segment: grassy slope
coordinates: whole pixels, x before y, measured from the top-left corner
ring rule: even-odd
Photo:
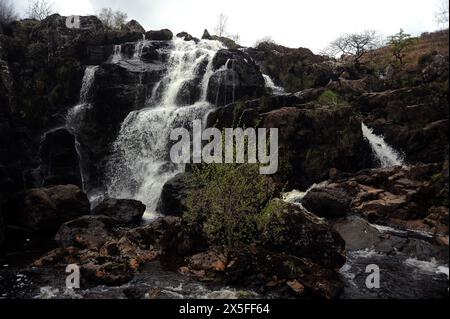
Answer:
[[[425,33],[416,38],[416,42],[407,49],[404,61],[405,70],[410,70],[415,69],[421,56],[435,52],[447,56],[449,52],[449,29],[430,33]],[[364,62],[368,63],[376,69],[382,69],[391,63],[395,63],[395,59],[392,55],[390,46],[386,46],[370,53],[364,60]]]

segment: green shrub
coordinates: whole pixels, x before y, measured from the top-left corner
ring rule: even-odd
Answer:
[[[339,108],[343,106],[347,106],[349,104],[336,93],[331,90],[327,89],[321,94],[317,100],[320,104],[332,106],[334,108]]]
[[[259,164],[205,164],[193,167],[193,176],[191,182],[202,187],[193,188],[187,195],[187,210],[183,216],[190,227],[197,228],[200,224],[200,229],[211,244],[220,245],[231,247],[237,244],[247,244],[257,241],[259,237],[258,226],[266,213],[264,209],[272,197],[275,188],[273,183],[269,177],[259,174]]]

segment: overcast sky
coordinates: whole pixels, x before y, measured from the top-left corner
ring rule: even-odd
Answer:
[[[54,5],[54,10],[63,15],[77,15],[92,14],[102,7],[108,7],[125,11],[130,19],[136,19],[148,30],[168,28],[175,33],[186,31],[199,38],[206,27],[212,34],[219,14],[224,12],[228,17],[228,32],[240,34],[242,45],[251,46],[258,39],[269,36],[277,42],[290,47],[306,47],[318,52],[341,33],[360,31],[366,29],[375,29],[386,35],[396,33],[401,27],[407,32],[415,35],[425,31],[432,31],[437,29],[433,14],[443,1],[441,0],[278,0],[50,0]],[[14,0],[17,10],[23,13],[26,11],[28,0]]]

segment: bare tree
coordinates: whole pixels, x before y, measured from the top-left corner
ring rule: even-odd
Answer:
[[[11,0],[0,0],[0,23],[8,23],[13,21],[17,19],[18,17],[16,12],[15,11],[14,7],[10,1]]]
[[[53,4],[46,0],[29,0],[28,11],[27,9],[27,14],[29,18],[39,20],[43,20],[53,13]]]
[[[237,44],[241,43],[240,42],[240,34],[236,33],[234,34],[229,35],[227,36]]]
[[[102,8],[99,13],[97,13],[98,18],[99,18],[106,27],[112,29],[120,29],[125,22],[126,22],[128,15],[125,13],[119,10],[114,11],[110,8]]]
[[[120,28],[126,23],[128,16],[127,14],[118,10],[114,12],[114,20],[113,18],[114,23],[114,27],[118,29]]]
[[[449,4],[448,0],[444,0],[437,10],[436,10],[434,14],[436,23],[441,27],[441,26],[444,28],[448,28],[449,18]]]
[[[360,33],[349,34],[345,34],[339,37],[331,43],[327,50],[328,54],[332,56],[341,55],[350,56],[355,64],[359,64],[363,56],[370,51],[380,47],[382,43],[381,38],[376,31],[372,30],[367,30]]]
[[[225,36],[226,31],[228,24],[228,16],[223,13],[221,13],[218,18],[218,22],[217,25],[214,30],[215,30],[215,34],[220,37]]]

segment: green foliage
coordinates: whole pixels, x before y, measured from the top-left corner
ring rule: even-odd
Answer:
[[[331,90],[327,89],[321,94],[317,100],[320,104],[328,105],[332,106],[336,108],[343,106],[345,106],[348,104],[343,100],[341,99],[339,95]]]
[[[400,29],[400,32],[396,34],[389,37],[388,38],[388,42],[391,47],[391,52],[394,57],[399,63],[402,66],[404,62],[405,53],[411,45],[415,43],[416,39],[412,38],[410,34],[405,33],[403,29]]]
[[[283,230],[283,213],[285,209],[287,209],[288,204],[280,199],[275,199],[270,201],[262,211],[261,216],[258,223],[258,228],[261,233],[264,232],[266,237],[268,236],[274,239],[278,239]]]
[[[441,180],[442,176],[442,174],[440,173],[438,173],[431,176],[431,180],[434,184],[435,183]]]
[[[188,209],[184,216],[189,225],[193,227],[200,224],[205,237],[213,244],[224,245],[231,247],[235,244],[247,244],[255,241],[259,237],[258,226],[263,214],[263,209],[271,199],[275,189],[273,183],[267,176],[259,174],[259,164],[204,164],[193,167],[193,176],[191,182],[195,185],[203,185],[203,187],[193,188],[188,194],[186,202]]]

